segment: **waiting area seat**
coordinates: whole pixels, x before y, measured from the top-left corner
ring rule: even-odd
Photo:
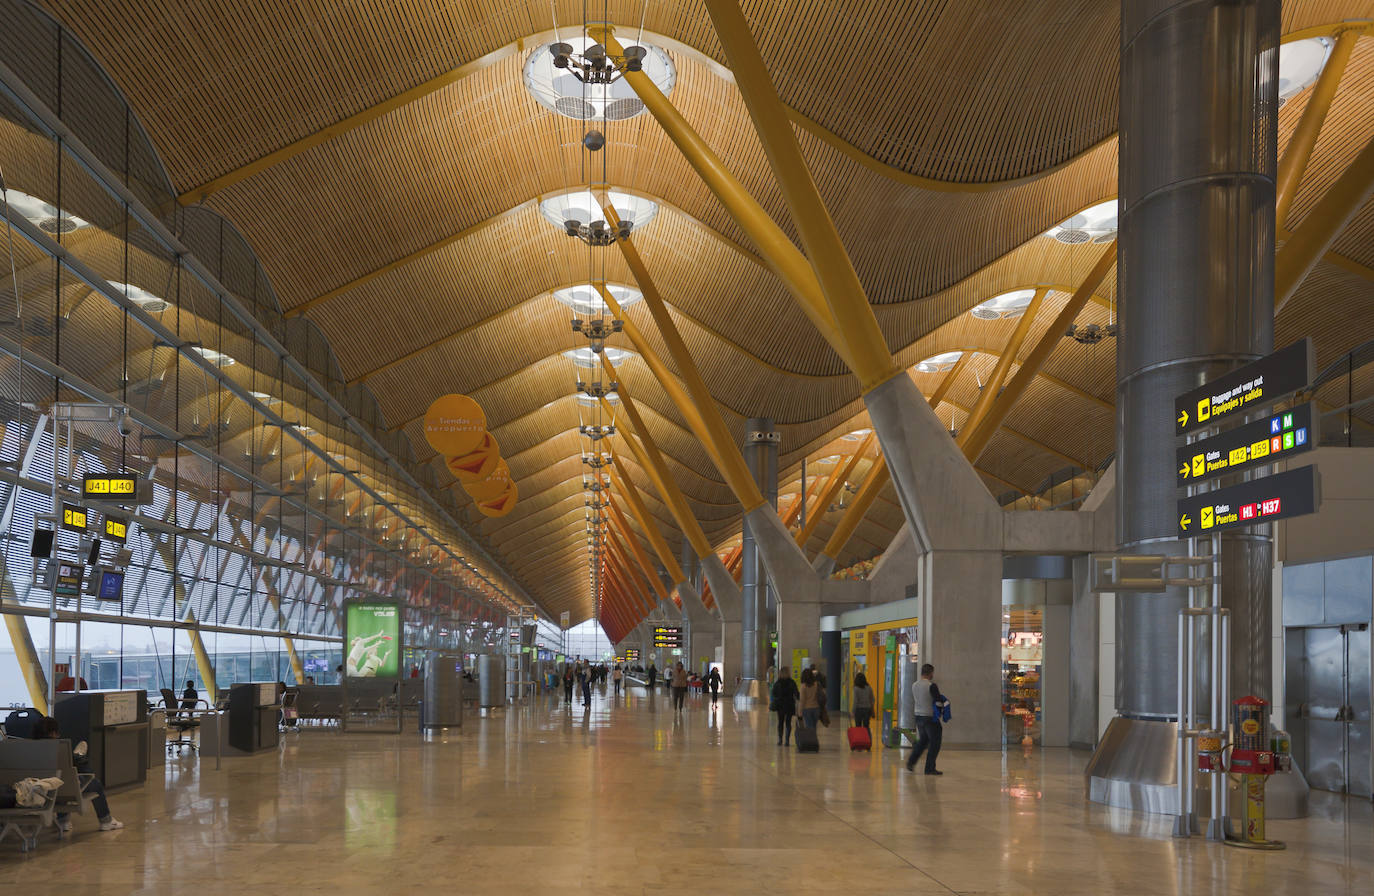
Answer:
[[[55,823],[57,814],[84,814],[92,799],[83,791],[93,776],[78,773],[73,763],[71,743],[64,739],[31,740],[13,737],[0,740],[0,786],[10,786],[25,778],[61,778],[62,786],[52,794],[42,807],[20,807],[0,810],[0,841],[12,832],[19,837],[21,850],[26,852],[36,848],[38,834]],[[59,837],[64,836],[59,828]]]
[[[171,688],[160,688],[162,706],[166,713],[167,728],[177,736],[167,741],[166,749],[169,754],[175,749],[178,754],[184,746],[190,749],[195,753],[199,753],[199,747],[195,739],[187,735],[201,728],[201,719],[184,710],[196,709],[194,705],[186,706],[185,701],[180,702]]]

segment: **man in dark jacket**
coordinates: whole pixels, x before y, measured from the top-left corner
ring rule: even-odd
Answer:
[[[796,683],[791,677],[789,667],[782,667],[770,693],[770,710],[776,712],[778,717],[778,745],[790,745],[793,718],[796,714],[800,693]]]

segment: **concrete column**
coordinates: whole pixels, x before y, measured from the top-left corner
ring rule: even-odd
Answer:
[[[935,679],[952,702],[953,722],[945,730],[945,745],[965,748],[1000,749],[1002,736],[1001,675],[1001,612],[1002,552],[941,550],[925,553],[920,564],[920,604],[918,661],[935,665]]]

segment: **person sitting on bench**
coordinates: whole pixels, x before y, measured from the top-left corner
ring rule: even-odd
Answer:
[[[114,818],[110,812],[102,782],[95,777],[85,752],[83,743],[73,750],[73,763],[80,775],[90,775],[89,781],[83,789],[83,793],[91,795],[93,807],[96,813],[101,831],[110,831],[124,828],[123,823]],[[56,738],[62,737],[56,719],[45,716],[36,722],[33,729],[33,739]],[[58,813],[57,824],[60,830],[65,833],[72,830],[73,824],[68,813]]]

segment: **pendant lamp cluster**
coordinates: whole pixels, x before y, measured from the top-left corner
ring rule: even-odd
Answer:
[[[485,415],[479,404],[468,396],[454,393],[439,397],[428,408],[424,421],[425,436],[431,447],[446,458],[446,466],[473,499],[479,512],[488,517],[503,517],[513,509],[518,498],[517,486],[493,436],[488,432]]]
[[[560,145],[579,147],[582,174],[578,186],[540,197],[539,211],[553,229],[578,241],[586,256],[586,280],[554,291],[553,297],[571,311],[571,327],[579,346],[563,353],[573,366],[581,446],[589,585],[597,618],[613,642],[621,639],[644,613],[608,586],[610,551],[611,440],[617,433],[615,417],[619,385],[607,372],[603,360],[615,368],[634,353],[609,343],[622,332],[624,322],[611,308],[625,309],[643,298],[636,287],[608,281],[606,249],[641,232],[657,215],[658,203],[608,182],[608,155],[636,142],[616,132],[645,108],[623,77],[628,72],[644,72],[667,94],[675,84],[677,72],[665,51],[637,42],[618,56],[587,35],[588,19],[571,35],[554,23],[555,41],[532,52],[525,65],[525,85],[536,101],[559,117],[559,128],[575,128],[575,134],[560,135]]]

